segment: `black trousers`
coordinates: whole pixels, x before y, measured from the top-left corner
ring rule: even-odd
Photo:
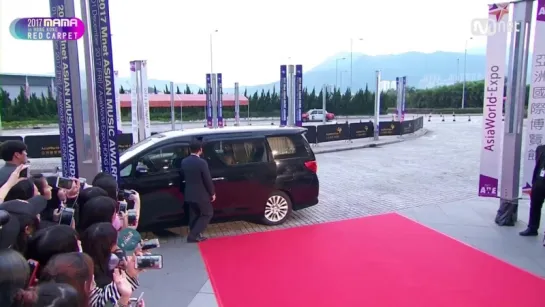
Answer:
[[[187,238],[194,239],[198,238],[202,232],[204,232],[213,216],[213,207],[210,202],[204,203],[186,202],[187,206],[186,206],[189,210],[189,226],[190,232]]]
[[[545,201],[545,183],[541,183],[536,182],[532,187],[531,193],[530,212],[529,217],[528,228],[532,229],[537,231],[540,227],[541,213],[544,201]]]

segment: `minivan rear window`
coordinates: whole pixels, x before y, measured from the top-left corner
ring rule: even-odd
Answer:
[[[310,154],[306,144],[307,142],[302,135],[292,135],[288,136],[278,136],[268,137],[267,140],[271,149],[274,159],[282,159],[295,158],[308,157],[312,154]]]

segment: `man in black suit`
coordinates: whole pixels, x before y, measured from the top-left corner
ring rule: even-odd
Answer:
[[[181,167],[185,182],[184,195],[184,199],[186,203],[186,208],[189,208],[189,225],[190,231],[187,240],[189,242],[200,242],[207,239],[201,234],[205,230],[213,215],[213,207],[211,202],[215,202],[215,193],[213,181],[206,160],[200,158],[202,151],[202,147],[200,141],[195,141],[190,144],[191,155],[182,160]]]
[[[530,209],[529,220],[527,229],[519,233],[522,236],[537,236],[540,225],[542,207],[545,200],[545,145],[540,145],[536,148],[535,157],[535,167],[533,172],[531,193],[530,198]]]

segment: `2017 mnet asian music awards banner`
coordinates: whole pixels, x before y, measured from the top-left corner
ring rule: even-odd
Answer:
[[[531,73],[528,115],[526,141],[526,148],[523,152],[523,193],[529,193],[532,186],[533,171],[535,166],[535,161],[538,157],[536,155],[536,148],[540,145],[545,145],[545,38],[545,0],[538,0],[534,41],[534,48],[531,63]]]
[[[295,76],[295,85],[294,83],[295,89],[295,125],[301,127],[302,127],[303,121],[302,117],[303,111],[303,78],[302,65],[296,65]]]
[[[206,74],[206,115],[207,125],[208,129],[213,127],[213,122],[212,101],[212,78],[211,74]]]
[[[286,126],[287,124],[288,113],[288,109],[287,76],[287,66],[285,65],[281,65],[280,68],[280,108],[281,106],[280,115],[280,126]]]
[[[217,119],[218,127],[220,127],[220,128],[224,126],[222,110],[222,106],[223,102],[222,101],[223,95],[222,78],[222,74],[218,72],[217,77],[217,88],[216,86],[217,94]]]
[[[483,122],[480,161],[480,171],[478,193],[479,197],[498,197],[499,179],[501,175],[501,149],[503,126],[502,117],[505,75],[506,75],[507,31],[496,31],[487,37],[486,58],[486,69],[484,89],[483,116]],[[489,24],[507,23],[509,18],[509,3],[489,4],[488,17],[489,15]]]

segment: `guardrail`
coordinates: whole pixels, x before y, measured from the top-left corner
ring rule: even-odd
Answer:
[[[306,137],[309,142],[315,144],[332,141],[349,140],[373,137],[374,129],[372,121],[367,123],[358,123],[330,124],[314,126],[304,126],[307,128]],[[18,136],[0,136],[0,143],[9,140],[17,140],[24,141],[27,146],[27,154],[29,158],[61,158],[60,139],[59,135],[28,135],[24,137]],[[423,127],[423,116],[419,118],[402,122],[380,122],[380,130],[379,135],[386,136],[400,135],[414,133]],[[118,144],[120,152],[125,150],[133,144],[132,138],[132,134],[125,133],[118,136]]]

